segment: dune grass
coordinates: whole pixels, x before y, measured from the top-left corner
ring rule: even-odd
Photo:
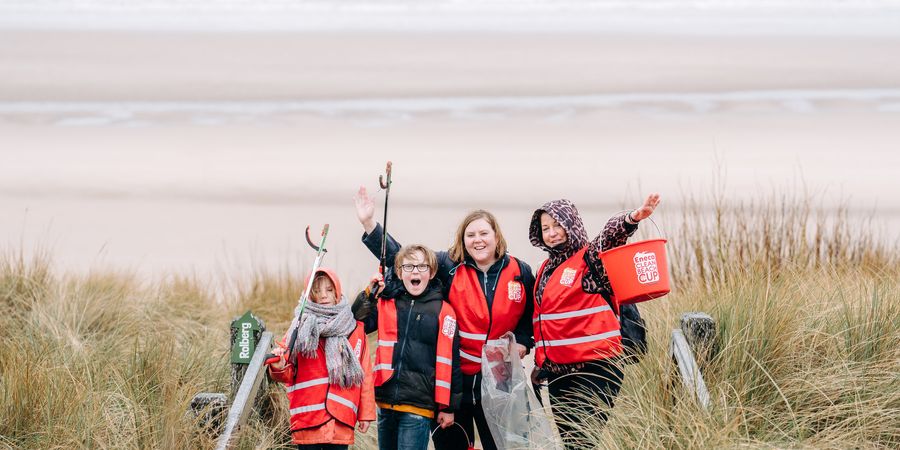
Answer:
[[[626,368],[626,379],[608,424],[602,427],[590,413],[579,417],[589,436],[584,448],[837,448],[900,448],[900,271],[897,245],[876,235],[869,222],[851,223],[845,207],[830,213],[816,212],[809,200],[779,196],[759,202],[731,204],[707,202],[689,199],[680,234],[668,244],[675,290],[664,300],[642,304],[642,313],[648,321],[652,352],[640,363]],[[718,345],[702,368],[711,399],[709,411],[703,409],[678,386],[668,348],[671,330],[679,327],[680,313],[697,310],[709,313],[717,321]]]
[[[606,427],[586,415],[581,425],[591,436],[583,448],[899,448],[900,444],[900,278],[897,246],[874,234],[868,224],[851,224],[845,209],[829,213],[817,212],[808,201],[775,196],[755,203],[731,205],[713,201],[713,210],[701,209],[702,200],[688,200],[680,233],[669,242],[674,290],[667,298],[641,305],[649,324],[651,351],[641,363],[626,367],[626,381]],[[7,250],[0,259],[0,448],[211,448],[214,442],[186,412],[191,398],[198,392],[229,392],[228,339],[229,321],[249,309],[265,320],[270,331],[283,332],[302,286],[300,276],[287,270],[254,273],[220,285],[178,275],[148,283],[129,273],[92,273],[77,276],[54,273],[50,254],[38,251],[28,258],[22,250]],[[704,411],[676,385],[667,351],[670,333],[684,311],[706,311],[718,321],[718,346],[703,371],[713,404]],[[253,418],[241,438],[240,448],[290,448],[284,392],[276,386],[269,394],[276,407],[273,418]],[[357,448],[374,448],[374,429],[358,440]]]

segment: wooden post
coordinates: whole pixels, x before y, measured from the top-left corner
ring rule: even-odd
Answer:
[[[705,367],[716,346],[715,343],[716,329],[714,320],[707,313],[683,313],[681,321],[681,329],[673,330],[670,352],[675,362],[684,387],[695,396],[697,400],[704,409],[708,409],[710,402],[709,394],[703,378],[701,369]]]
[[[245,314],[233,320],[231,324],[231,386],[230,397],[233,399],[248,369],[248,365],[260,339],[266,329],[264,321],[248,311]],[[270,403],[268,383],[269,378],[265,377],[254,401],[254,409],[264,415],[272,416],[274,409]]]
[[[231,324],[230,342],[231,344],[231,369],[232,379],[230,396],[233,398],[239,387],[261,336],[265,330],[265,326],[264,322],[249,311],[241,316],[234,319]]]
[[[696,361],[701,369],[705,369],[708,362],[717,350],[717,343],[716,338],[717,330],[715,322],[711,316],[703,312],[690,312],[682,314],[681,321],[681,329],[694,354]]]
[[[236,444],[240,429],[246,422],[255,399],[257,395],[260,384],[266,373],[265,357],[272,342],[272,332],[263,332],[244,374],[243,379],[237,390],[226,420],[225,430],[219,438],[216,449],[223,450],[231,448]]]
[[[227,409],[227,395],[220,393],[198,393],[191,401],[189,411],[197,421],[199,427],[209,434],[218,435],[221,431]]]

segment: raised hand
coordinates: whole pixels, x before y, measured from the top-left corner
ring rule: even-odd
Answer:
[[[631,220],[635,222],[645,219],[651,216],[655,209],[660,204],[660,194],[654,193],[648,196],[641,207],[631,212],[630,215]]]
[[[374,203],[369,196],[365,187],[360,185],[358,192],[353,196],[354,200],[358,219],[365,229],[366,233],[371,233],[376,227],[377,223],[374,219],[375,208]]]

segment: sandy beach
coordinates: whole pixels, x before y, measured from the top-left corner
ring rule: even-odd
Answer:
[[[333,224],[330,260],[354,286],[376,267],[362,247],[350,197],[361,183],[373,189],[387,159],[396,164],[390,226],[403,242],[418,241],[445,249],[458,220],[471,208],[489,208],[498,213],[513,252],[536,265],[543,256],[527,243],[527,223],[533,209],[549,199],[568,196],[584,210],[589,231],[598,232],[609,215],[635,204],[650,190],[664,193],[661,226],[673,229],[685,194],[710,192],[717,174],[725,178],[728,196],[738,200],[803,189],[820,196],[826,208],[845,201],[859,218],[876,212],[891,237],[900,231],[900,197],[896,193],[900,154],[900,36],[715,36],[560,33],[372,33],[29,31],[0,31],[0,237],[11,246],[50,245],[59,266],[80,272],[91,267],[124,268],[153,276],[194,270],[200,274],[302,264],[313,259],[301,238],[305,225]]]

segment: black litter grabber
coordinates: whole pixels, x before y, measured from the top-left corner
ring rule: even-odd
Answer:
[[[320,266],[326,252],[325,243],[329,229],[329,225],[325,224],[322,231],[319,246],[315,245],[310,237],[309,226],[307,226],[305,235],[308,244],[317,252],[307,284],[298,302],[298,306],[295,310],[296,313],[285,335],[288,343],[288,348],[286,353],[288,357],[292,354],[297,331],[312,287],[316,272]],[[276,362],[283,356],[277,356],[273,354],[267,354],[265,364],[271,364]]]
[[[391,177],[392,175],[392,161],[386,163],[385,175],[379,175],[379,185],[385,192],[384,214],[383,221],[382,240],[379,271],[383,280],[385,276],[386,264],[387,228],[389,197],[390,190],[392,183]],[[369,301],[374,302],[379,282],[375,282],[366,288],[366,293]]]

